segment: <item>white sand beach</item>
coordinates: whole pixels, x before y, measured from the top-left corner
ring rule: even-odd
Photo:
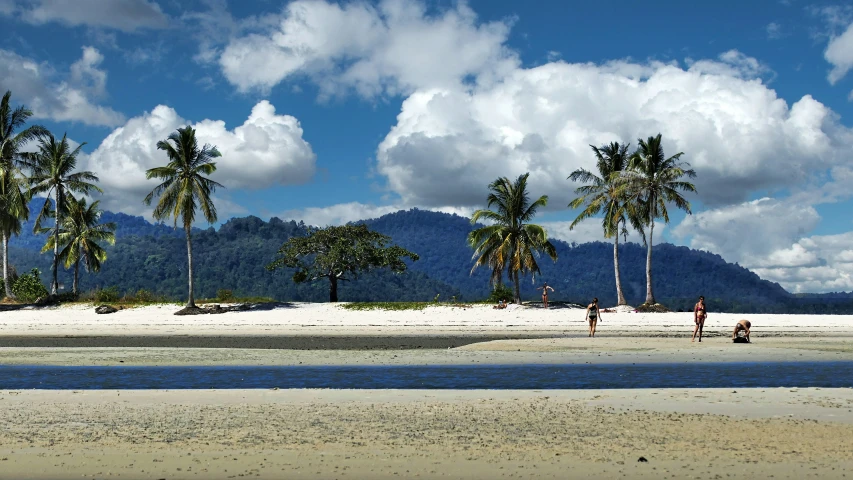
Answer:
[[[472,478],[849,478],[853,472],[853,389],[786,388],[738,389],[688,389],[499,391],[345,390],[0,391],[0,479],[119,478]],[[735,375],[738,363],[748,361],[853,361],[853,316],[739,315],[709,313],[704,342],[691,344],[692,314],[604,313],[597,338],[587,338],[583,310],[524,307],[501,312],[487,306],[428,308],[422,311],[351,311],[329,304],[300,304],[269,310],[186,317],[172,315],[180,306],[153,306],[97,316],[90,306],[0,312],[0,365],[375,365],[730,362]],[[730,343],[731,329],[741,317],[753,321],[752,345]],[[434,339],[460,345],[452,348],[430,348]]]

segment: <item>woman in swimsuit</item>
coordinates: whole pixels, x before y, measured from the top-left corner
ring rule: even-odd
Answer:
[[[600,320],[600,312],[598,304],[598,299],[594,298],[591,304],[588,305],[586,312],[586,317],[589,322],[589,337],[594,337],[598,320]]]
[[[553,287],[548,286],[547,282],[545,282],[542,287],[537,288],[543,290],[542,295],[542,299],[544,306],[544,308],[548,309],[548,290],[554,291]]]
[[[694,308],[694,323],[695,323],[693,335],[691,342],[695,341],[696,335],[698,331],[699,337],[699,342],[703,341],[702,340],[702,334],[705,318],[706,320],[707,315],[704,296],[700,296],[698,301]]]

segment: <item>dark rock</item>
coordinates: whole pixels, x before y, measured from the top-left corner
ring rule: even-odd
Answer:
[[[44,297],[40,297],[35,301],[35,305],[40,306],[54,305],[58,305],[60,302],[59,296],[55,295],[48,295]]]
[[[749,340],[744,337],[740,337],[740,336],[734,339],[733,338],[733,343],[750,343]]]
[[[95,308],[96,315],[97,314],[109,314],[114,313],[118,311],[119,310],[114,307],[109,305],[102,305]]]
[[[656,304],[650,305],[646,304],[642,304],[636,308],[637,312],[642,313],[668,313],[672,311],[661,304]]]
[[[206,309],[200,308],[196,306],[192,307],[186,307],[176,312],[175,311],[175,315],[198,315],[211,313]]]
[[[638,462],[648,462],[648,460],[644,457],[640,456],[642,457],[639,457]]]

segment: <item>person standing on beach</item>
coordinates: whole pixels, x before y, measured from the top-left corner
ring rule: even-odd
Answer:
[[[553,287],[548,286],[547,282],[545,282],[542,287],[538,287],[537,289],[541,289],[543,291],[542,294],[542,299],[544,306],[544,308],[548,309],[548,290],[554,291]]]
[[[695,341],[696,336],[698,331],[699,337],[699,341],[701,344],[702,338],[702,334],[705,318],[706,320],[707,315],[704,296],[700,296],[698,301],[694,307],[694,323],[695,323],[693,335],[691,342]]]
[[[589,323],[589,337],[594,337],[598,320],[600,320],[600,312],[598,304],[598,299],[594,298],[591,304],[589,304],[586,310],[586,318]]]

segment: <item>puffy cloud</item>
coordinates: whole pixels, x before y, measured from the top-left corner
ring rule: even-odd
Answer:
[[[691,247],[719,253],[728,261],[737,262],[755,272],[764,279],[780,283],[783,287],[793,292],[809,292],[848,291],[853,289],[853,232],[834,235],[809,235],[821,219],[813,207],[790,198],[783,200],[764,198],[725,208],[704,211],[687,218],[673,230],[676,235],[688,238]]]
[[[753,270],[763,278],[778,282],[791,292],[816,292],[849,291],[853,289],[853,232],[847,232],[842,234],[805,237],[789,248],[772,254],[772,258],[786,261],[777,261],[775,267],[758,267]]]
[[[376,218],[391,213],[410,208],[399,205],[376,205],[357,202],[351,202],[323,207],[312,207],[300,209],[290,209],[274,216],[289,220],[302,220],[307,224],[316,226],[341,225],[351,222]],[[469,217],[473,213],[473,209],[462,209],[454,207],[429,208],[429,210]]]
[[[384,93],[397,94],[410,92],[418,88],[453,85],[468,76],[483,81],[500,76],[518,65],[517,56],[503,45],[509,32],[508,22],[478,23],[475,13],[463,2],[434,15],[427,13],[425,4],[415,0],[383,0],[377,6],[361,1],[339,4],[322,0],[297,0],[288,4],[276,26],[236,38],[227,45],[219,58],[219,63],[226,78],[241,91],[257,89],[265,91],[294,75],[307,75],[318,83],[324,95],[335,94],[353,88],[363,96],[371,97]]]
[[[599,241],[609,243],[613,243],[613,238],[607,239],[604,238],[600,220],[590,219],[575,226],[575,229],[570,229],[571,221],[537,221],[536,223],[544,227],[550,238],[558,239],[568,242],[583,243]],[[657,245],[664,242],[663,233],[667,228],[667,224],[656,224],[652,244]],[[624,243],[625,241],[642,244],[643,240],[639,234],[633,230],[629,228],[629,233],[627,239],[620,235],[619,242]]]
[[[772,22],[766,25],[765,29],[768,39],[774,40],[782,38],[784,36],[782,26],[776,22]]]
[[[39,25],[54,22],[61,23],[68,26],[86,26],[111,28],[129,32],[139,29],[160,29],[168,27],[169,19],[163,12],[157,3],[149,0],[76,0],[72,1],[64,0],[29,0],[22,2],[20,9],[21,18],[28,23]]]
[[[549,209],[566,207],[576,187],[565,179],[577,168],[594,169],[594,158],[588,146],[619,140],[625,142],[662,132],[666,154],[685,152],[683,159],[696,168],[699,197],[704,205],[719,206],[743,202],[755,191],[791,187],[815,174],[847,161],[846,154],[853,145],[853,131],[840,124],[835,113],[808,95],[790,106],[757,77],[768,72],[760,63],[733,50],[714,60],[692,61],[687,69],[676,64],[615,62],[600,65],[556,62],[529,69],[516,69],[498,83],[474,87],[419,89],[405,100],[395,125],[378,148],[376,170],[387,178],[388,188],[401,196],[404,204],[479,206],[489,182],[495,178],[531,172],[529,187],[532,195],[550,194]]]
[[[853,67],[853,24],[852,22],[842,34],[831,38],[824,53],[824,59],[833,66],[828,75],[828,79],[831,84],[835,84],[845,76]]]
[[[46,62],[39,62],[19,55],[11,51],[0,49],[0,78],[4,78],[4,86],[13,92],[17,100],[25,104],[33,111],[36,118],[48,118],[59,121],[77,121],[90,125],[114,126],[124,121],[123,115],[108,107],[93,103],[93,99],[104,96],[107,74],[98,68],[104,57],[94,47],[83,47],[83,54],[80,60],[74,63],[65,79],[57,80],[61,75]]]
[[[779,253],[779,265],[774,264],[774,260],[768,256],[772,253],[788,249],[797,241],[805,236],[818,225],[820,217],[814,208],[810,206],[771,198],[770,197],[722,208],[708,210],[686,217],[673,231],[677,236],[690,238],[691,247],[718,253],[729,261],[737,261],[747,266],[759,266],[767,267],[782,266],[789,262],[795,252],[787,254]]]
[[[310,146],[302,137],[303,131],[297,119],[288,115],[278,115],[270,102],[263,101],[255,105],[246,121],[230,131],[222,120],[204,120],[194,124],[199,142],[216,146],[223,156],[216,160],[217,172],[211,177],[229,188],[260,189],[276,185],[300,184],[310,180],[314,173],[316,157]],[[105,192],[104,206],[111,210],[138,214],[147,213],[150,209],[142,206],[142,199],[156,184],[145,179],[145,170],[167,163],[164,152],[157,150],[156,143],[166,138],[178,128],[191,124],[170,107],[159,105],[149,112],[131,119],[108,135],[86,160],[86,168],[98,174]]]

